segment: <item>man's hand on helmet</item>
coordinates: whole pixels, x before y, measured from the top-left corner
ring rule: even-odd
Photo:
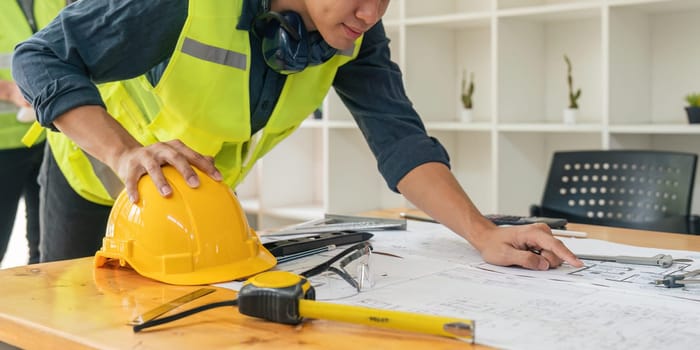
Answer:
[[[222,181],[222,175],[215,167],[213,157],[203,155],[193,150],[178,140],[160,142],[146,146],[133,148],[123,153],[119,159],[118,172],[119,177],[124,181],[127,192],[131,201],[136,203],[139,199],[137,186],[138,180],[144,175],[149,174],[161,196],[169,196],[172,192],[172,188],[163,175],[161,167],[168,164],[174,166],[183,177],[189,186],[195,188],[199,186],[200,181],[192,166],[196,167],[201,170],[215,180]]]

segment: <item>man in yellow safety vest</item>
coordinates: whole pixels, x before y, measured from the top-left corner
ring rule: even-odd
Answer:
[[[0,194],[0,261],[3,260],[13,228],[20,198],[24,199],[26,211],[26,234],[29,250],[29,263],[39,263],[39,188],[37,177],[43,154],[43,142],[31,148],[26,148],[21,142],[21,138],[35,119],[33,110],[21,94],[13,80],[10,71],[12,54],[15,45],[28,38],[51,21],[65,4],[66,0],[5,0],[0,3]]]
[[[405,94],[399,68],[390,61],[388,42],[381,21],[389,0],[124,0],[120,1],[91,0],[76,3],[44,31],[18,46],[14,73],[21,89],[37,110],[41,125],[62,133],[49,135],[50,152],[45,156],[46,176],[42,183],[47,216],[55,221],[42,230],[42,260],[46,261],[92,255],[99,247],[113,197],[124,185],[132,201],[138,201],[137,180],[147,172],[163,196],[170,196],[172,189],[162,174],[161,165],[172,164],[192,188],[200,182],[192,166],[233,188],[243,179],[253,163],[290,134],[320,105],[330,86],[334,87],[354,116],[378,162],[379,168],[389,187],[470,242],[488,262],[543,270],[560,265],[564,261],[580,267],[581,263],[544,225],[498,228],[482,216],[450,172],[448,155],[437,140],[428,136],[421,121]],[[93,84],[117,81],[98,89]]]

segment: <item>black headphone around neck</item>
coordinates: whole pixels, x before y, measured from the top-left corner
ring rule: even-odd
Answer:
[[[308,66],[318,65],[324,63],[336,54],[337,50],[326,43],[318,31],[307,32],[301,16],[295,12],[287,11],[279,13],[270,10],[270,0],[260,0],[262,11],[253,21],[252,28],[254,35],[261,39],[263,56],[268,66],[280,74],[291,74],[303,71]]]

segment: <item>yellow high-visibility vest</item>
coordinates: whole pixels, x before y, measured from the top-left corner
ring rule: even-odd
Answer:
[[[359,51],[362,37],[356,41],[353,49],[338,53],[324,64],[310,67],[301,72],[288,76],[278,101],[265,127],[251,138],[249,91],[250,55],[249,31],[235,29],[242,11],[242,0],[189,0],[188,16],[171,59],[158,84],[154,87],[142,76],[131,80],[105,84],[100,87],[102,96],[110,114],[143,145],[178,139],[197,152],[214,157],[216,165],[224,177],[224,182],[233,188],[240,183],[256,161],[292,132],[320,105],[331,86],[338,68],[355,57]],[[88,156],[63,134],[50,131],[48,138],[54,156],[72,188],[83,197],[98,204],[111,205],[123,186],[114,173],[102,163]]]
[[[33,31],[22,9],[16,1],[12,0],[0,1],[0,79],[9,81],[13,81],[10,69],[13,52],[16,45],[32,35]],[[0,101],[0,149],[10,149],[23,147],[20,139],[26,133],[32,124],[19,122],[16,117],[18,109],[15,105],[7,101]],[[33,9],[34,19],[37,28],[43,28],[58,14],[65,4],[65,0],[35,0]]]

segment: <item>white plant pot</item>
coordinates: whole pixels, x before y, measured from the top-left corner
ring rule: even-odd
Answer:
[[[460,111],[459,121],[467,123],[472,122],[472,117],[473,117],[472,113],[472,109],[470,109],[462,108]]]
[[[577,114],[578,110],[577,109],[569,108],[565,108],[563,112],[563,120],[562,120],[564,124],[575,124],[576,122]]]

